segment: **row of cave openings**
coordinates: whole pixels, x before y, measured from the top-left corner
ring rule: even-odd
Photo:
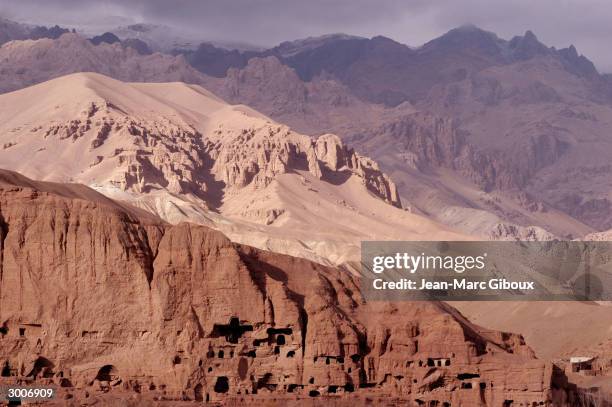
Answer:
[[[69,379],[65,377],[62,371],[55,373],[55,365],[47,358],[40,356],[39,355],[34,362],[31,369],[25,373],[24,377],[35,380],[45,379],[49,381],[54,381],[62,387],[72,387],[72,384]],[[18,368],[11,365],[9,361],[5,360],[0,370],[0,377],[16,377],[21,376]]]
[[[226,341],[231,344],[238,344],[239,339],[247,332],[253,331],[253,326],[248,324],[241,324],[238,317],[232,317],[227,325],[215,324],[213,330],[212,337],[225,337]],[[268,328],[266,332],[268,337],[253,340],[253,347],[257,348],[263,345],[274,346],[274,354],[280,354],[280,348],[287,344],[286,336],[292,335],[293,329],[288,327],[286,328]],[[216,357],[221,358],[225,357],[225,350],[221,349],[216,352]],[[215,358],[215,351],[210,349],[207,354],[207,358]],[[256,357],[256,350],[251,350],[245,355],[251,357]],[[295,351],[289,351],[286,356],[291,357],[295,357]],[[229,351],[230,358],[234,356],[233,349]]]

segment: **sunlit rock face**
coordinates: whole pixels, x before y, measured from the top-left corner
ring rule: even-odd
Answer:
[[[112,398],[135,394],[142,399],[198,400],[261,399],[274,398],[298,400],[311,397],[378,397],[390,400],[410,400],[418,403],[503,405],[504,400],[543,403],[568,395],[563,389],[553,390],[555,375],[551,365],[537,360],[519,335],[481,330],[447,305],[427,302],[411,303],[366,302],[360,292],[357,278],[343,270],[325,267],[302,259],[271,253],[233,243],[220,233],[205,227],[184,223],[172,226],[138,209],[119,204],[83,186],[35,182],[6,170],[0,174],[0,319],[2,323],[0,355],[3,381],[58,385],[62,396],[79,400],[88,397]]]

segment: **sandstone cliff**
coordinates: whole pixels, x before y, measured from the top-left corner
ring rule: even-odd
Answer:
[[[134,395],[137,400],[285,400],[324,397],[331,401],[369,397],[382,401],[410,401],[422,405],[468,405],[549,404],[554,400],[571,402],[571,394],[559,387],[552,365],[537,360],[519,335],[480,330],[451,308],[439,303],[367,303],[361,295],[357,278],[341,270],[232,243],[220,233],[205,227],[185,223],[173,226],[112,201],[84,187],[36,182],[3,170],[0,176],[0,355],[3,383],[55,384],[61,387],[59,403],[80,403],[86,399],[119,400]]]

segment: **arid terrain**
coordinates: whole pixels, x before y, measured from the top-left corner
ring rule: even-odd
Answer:
[[[133,406],[205,401],[233,404],[350,403],[405,403],[428,406],[605,405],[612,378],[612,314],[609,303],[548,302],[382,303],[365,301],[359,287],[360,242],[370,240],[609,240],[612,227],[611,187],[612,81],[572,46],[560,49],[544,45],[531,31],[507,40],[473,26],[462,26],[415,48],[381,36],[370,38],[338,34],[285,42],[267,49],[208,43],[174,35],[167,27],[152,25],[121,26],[112,32],[84,33],[65,28],[27,25],[0,18],[0,222],[0,359],[3,383],[46,383],[61,386],[57,404],[115,404],[129,399]],[[569,358],[591,359],[593,375],[573,372]]]
[[[504,404],[506,400],[530,404],[572,402],[583,397],[564,382],[564,375],[549,362],[537,360],[521,336],[478,328],[446,304],[429,302],[413,303],[365,302],[359,291],[358,280],[345,270],[326,267],[308,261],[235,244],[220,233],[204,226],[182,223],[173,226],[145,212],[115,202],[82,185],[36,182],[5,170],[0,173],[0,253],[2,278],[0,289],[2,383],[58,385],[61,403],[85,403],[130,396],[136,401],[169,400],[295,400],[323,396],[331,401],[377,399],[446,405]]]

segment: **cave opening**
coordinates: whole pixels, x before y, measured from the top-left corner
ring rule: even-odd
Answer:
[[[225,325],[221,324],[215,324],[213,330],[214,333],[219,336],[225,336],[227,342],[236,344],[245,332],[249,331],[253,331],[253,326],[247,324],[241,325],[238,317],[231,317],[229,323]]]
[[[480,375],[475,373],[460,373],[457,375],[457,379],[461,380],[465,380],[469,379],[478,378],[480,377]]]
[[[219,376],[216,381],[215,385],[214,386],[214,391],[217,393],[227,393],[229,390],[229,381],[227,377],[225,376]]]
[[[105,365],[101,367],[96,376],[96,380],[103,381],[111,381],[116,379],[117,377],[117,369],[112,365]]]
[[[197,384],[194,389],[194,400],[197,401],[203,401],[204,398],[203,393],[203,388],[202,384]]]
[[[43,377],[48,378],[54,376],[52,371],[54,364],[47,359],[43,357],[38,357],[34,363],[32,369],[27,376],[28,377],[38,378],[41,373]]]
[[[5,361],[5,363],[1,371],[0,376],[3,377],[10,377],[11,375],[11,370],[10,365],[8,361]]]

